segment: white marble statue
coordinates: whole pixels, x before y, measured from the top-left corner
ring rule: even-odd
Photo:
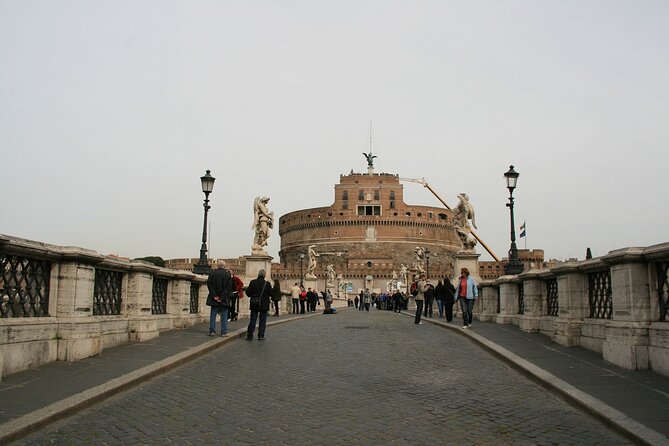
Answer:
[[[329,287],[333,287],[336,275],[336,273],[333,264],[329,264],[326,269],[327,271],[327,286]]]
[[[425,273],[425,271],[423,267],[423,263],[425,255],[425,250],[423,247],[417,246],[415,250],[415,258],[414,262],[413,269],[417,274],[421,274]]]
[[[400,274],[400,278],[403,284],[407,284],[408,282],[408,269],[406,265],[402,264],[401,265]]]
[[[316,275],[315,273],[317,265],[317,259],[320,254],[316,253],[315,249],[314,249],[316,245],[310,245],[308,249],[308,254],[309,262],[305,276],[308,279],[316,279]]]
[[[273,227],[274,213],[269,211],[267,207],[267,204],[270,199],[267,197],[256,197],[254,201],[254,220],[252,228],[255,230],[255,234],[252,249],[252,254],[267,254],[263,249],[267,244],[267,240],[269,237],[269,230]]]
[[[471,233],[471,226],[477,228],[475,221],[475,212],[467,194],[462,193],[458,195],[460,202],[454,209],[454,214],[453,221],[455,230],[463,245],[463,249],[467,251],[473,251],[477,243],[476,238]],[[471,221],[471,225],[470,227],[469,221]]]

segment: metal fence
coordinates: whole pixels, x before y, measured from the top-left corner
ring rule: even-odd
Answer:
[[[168,280],[154,277],[153,282],[151,314],[167,314],[167,290]]]
[[[47,261],[0,253],[0,317],[4,318],[27,317],[41,317],[48,316],[49,292],[49,287],[51,271],[51,263]]]
[[[612,319],[612,300],[611,281],[610,270],[594,272],[588,274],[588,281],[589,285],[588,289],[589,301],[589,317],[597,319]]]
[[[191,281],[190,288],[190,314],[195,314],[199,313],[199,292],[200,284]]]
[[[102,269],[95,269],[95,275],[93,309],[93,315],[121,315],[121,304],[122,282],[123,274],[120,272]]]
[[[558,282],[556,278],[546,281],[547,293],[547,316],[558,316],[559,312],[558,291]]]

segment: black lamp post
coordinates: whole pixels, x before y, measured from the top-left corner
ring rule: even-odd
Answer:
[[[426,279],[430,279],[429,266],[430,253],[429,249],[427,249],[425,250],[426,268]]]
[[[201,180],[202,190],[205,194],[204,207],[204,220],[202,242],[199,260],[192,271],[197,274],[208,274],[211,270],[207,257],[207,247],[206,243],[207,237],[207,222],[208,210],[210,209],[208,197],[213,189],[215,178],[210,175],[210,170],[207,170],[205,175],[200,178]]]
[[[509,260],[507,265],[505,268],[505,274],[510,275],[520,274],[523,270],[523,266],[518,257],[518,251],[516,245],[514,214],[514,204],[513,191],[516,186],[519,173],[514,170],[514,166],[512,164],[509,170],[504,174],[510,195],[509,197],[509,201],[506,205],[510,210],[511,238],[511,244],[509,252]]]
[[[304,288],[303,279],[303,262],[305,255],[304,253],[300,253],[299,255],[300,265],[300,287]]]

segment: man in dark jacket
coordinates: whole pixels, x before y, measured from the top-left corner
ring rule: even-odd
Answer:
[[[265,270],[259,270],[257,278],[251,281],[246,290],[246,295],[248,296],[250,304],[250,320],[247,329],[247,333],[246,340],[253,340],[253,334],[255,329],[256,321],[259,317],[258,336],[258,340],[265,340],[265,331],[267,319],[267,315],[270,308],[270,299],[272,292],[272,284],[265,280]]]
[[[234,290],[234,286],[231,275],[225,268],[225,263],[222,259],[217,262],[217,269],[210,273],[208,279],[207,284],[209,292],[206,304],[211,307],[210,312],[210,319],[209,336],[215,336],[216,332],[216,317],[219,312],[221,315],[221,336],[228,336],[227,332],[228,324],[228,311],[231,304],[231,294]]]
[[[445,296],[444,301],[445,317],[446,315],[447,322],[451,322],[453,318],[453,309],[455,301],[455,288],[451,281],[449,277],[444,277],[444,292]]]

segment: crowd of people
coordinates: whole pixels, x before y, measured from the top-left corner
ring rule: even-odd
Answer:
[[[216,336],[216,320],[219,313],[221,322],[220,332],[223,337],[228,336],[228,321],[237,319],[238,315],[239,299],[246,293],[249,299],[250,317],[247,333],[247,340],[252,340],[256,324],[258,320],[258,340],[264,340],[267,317],[272,308],[275,316],[279,316],[279,309],[282,296],[289,293],[282,292],[279,279],[274,279],[273,284],[265,279],[265,270],[260,270],[257,278],[252,280],[245,289],[242,280],[226,268],[224,260],[219,260],[216,269],[209,274],[207,284],[209,292],[206,303],[210,308],[209,336]],[[447,322],[452,322],[455,303],[460,303],[463,320],[463,329],[471,327],[474,302],[478,295],[478,287],[467,268],[462,268],[460,277],[453,283],[452,278],[446,277],[438,280],[435,287],[423,272],[414,277],[408,291],[414,297],[416,305],[415,324],[421,324],[422,317],[433,317],[435,300],[437,305],[438,318],[446,318]],[[369,312],[372,307],[382,310],[398,313],[408,308],[409,296],[398,289],[393,294],[385,292],[375,294],[365,287],[349,304],[361,311]],[[325,311],[331,308],[333,297],[329,289],[320,293],[314,288],[305,288],[295,283],[290,292],[293,314],[303,314],[316,312],[322,298]]]
[[[438,280],[435,287],[423,272],[413,277],[407,294],[399,290],[392,293],[383,292],[378,294],[370,292],[368,288],[362,291],[353,299],[352,304],[358,311],[367,311],[374,307],[380,310],[393,311],[397,313],[408,309],[409,294],[415,299],[416,304],[415,323],[420,325],[422,317],[434,317],[434,307],[436,302],[437,318],[444,318],[450,323],[453,319],[455,305],[459,304],[462,311],[463,321],[463,328],[468,328],[472,323],[472,313],[475,300],[478,296],[478,287],[467,268],[462,268],[460,277],[453,283],[453,276]]]

